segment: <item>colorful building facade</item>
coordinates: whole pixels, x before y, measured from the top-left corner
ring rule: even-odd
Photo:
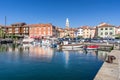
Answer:
[[[105,23],[100,23],[102,24],[98,25],[98,36],[102,38],[114,38],[115,34],[115,26]]]
[[[48,37],[54,36],[55,38],[57,36],[57,32],[56,27],[51,24],[32,24],[30,25],[29,26],[29,37],[34,38]]]
[[[83,29],[83,38],[91,38],[91,31],[89,26],[84,26],[80,27]]]

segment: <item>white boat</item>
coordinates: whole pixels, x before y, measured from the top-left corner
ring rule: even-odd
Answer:
[[[51,44],[49,40],[42,40],[41,46],[44,46],[49,47]]]
[[[82,48],[71,48],[73,49],[68,48],[64,48],[61,50],[65,51],[74,50],[82,50]]]
[[[79,49],[83,47],[83,45],[77,44],[69,44],[67,45],[62,45],[62,49]]]
[[[24,44],[28,44],[33,42],[35,40],[33,38],[25,37],[22,42]]]

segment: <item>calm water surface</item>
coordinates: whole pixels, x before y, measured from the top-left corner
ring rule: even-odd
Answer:
[[[101,66],[102,66],[104,60],[107,52],[97,51],[87,51],[89,52],[81,51],[59,51],[54,49],[48,48],[42,48],[38,46],[33,46],[29,47],[12,45],[0,45],[0,80],[93,80],[93,79]]]

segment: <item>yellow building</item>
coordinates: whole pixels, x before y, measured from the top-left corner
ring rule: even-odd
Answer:
[[[83,30],[83,38],[90,38],[91,36],[91,31],[89,26],[83,26],[81,27]]]

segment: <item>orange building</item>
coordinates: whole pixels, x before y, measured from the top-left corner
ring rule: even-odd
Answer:
[[[6,32],[6,36],[9,36],[14,35],[19,37],[28,36],[29,34],[29,28],[30,27],[26,26],[26,23],[16,23],[14,24],[10,25],[12,26],[7,26],[1,27],[4,29],[2,30]]]
[[[65,36],[64,30],[62,28],[58,28],[58,32],[59,36],[57,37],[62,38]]]
[[[51,24],[32,24],[30,25],[29,26],[29,37],[34,38],[48,37],[54,36],[55,37],[57,36],[56,32],[57,34],[56,27]]]
[[[66,29],[59,28],[58,32],[59,30],[59,38],[67,37],[74,38],[75,37],[75,33],[74,35],[76,29],[74,28],[64,28]]]

